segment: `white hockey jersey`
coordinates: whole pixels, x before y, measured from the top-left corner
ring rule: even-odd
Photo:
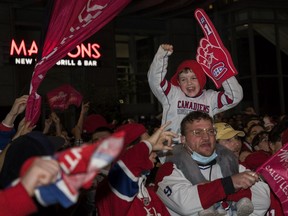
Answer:
[[[165,78],[167,72],[168,58],[171,53],[166,51],[160,46],[155,56],[148,72],[148,82],[153,93],[162,105],[163,108],[162,125],[168,121],[172,121],[169,128],[174,132],[180,134],[180,124],[182,120],[189,112],[196,111],[202,111],[208,113],[212,117],[216,114],[234,107],[243,99],[243,92],[242,88],[235,77],[231,77],[222,83],[223,91],[217,91],[209,89],[209,90],[204,89],[201,94],[195,97],[190,97],[186,96],[179,86],[175,86]]]

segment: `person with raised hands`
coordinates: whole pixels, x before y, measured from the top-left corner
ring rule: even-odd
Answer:
[[[168,122],[163,125],[150,137],[126,149],[119,159],[111,168],[107,178],[98,185],[96,196],[96,207],[99,215],[105,215],[131,216],[137,215],[141,216],[152,215],[156,216],[161,215],[163,216],[170,215],[165,206],[157,196],[153,188],[145,186],[145,182],[148,174],[153,167],[156,160],[156,152],[162,150],[172,150],[172,139],[178,137],[175,133],[165,130],[171,122]]]
[[[16,131],[14,127],[14,123],[17,117],[22,113],[23,113],[26,108],[27,103],[28,95],[23,95],[22,97],[16,98],[10,110],[2,121],[0,125],[0,153],[8,144],[13,138],[13,137],[16,133]]]
[[[243,99],[243,91],[241,86],[236,79],[237,72],[234,66],[230,55],[223,45],[219,36],[212,23],[207,21],[207,17],[204,18],[205,24],[198,20],[203,30],[205,36],[201,39],[197,52],[196,60],[192,59],[187,59],[181,62],[177,68],[176,72],[169,82],[166,78],[169,57],[174,51],[173,45],[169,44],[161,44],[155,56],[148,72],[148,83],[153,93],[162,105],[163,111],[162,120],[162,124],[168,121],[173,121],[169,128],[180,135],[180,124],[183,118],[189,113],[195,111],[201,111],[207,113],[212,117],[218,113],[225,111],[234,107]],[[213,81],[217,88],[223,87],[223,90],[216,91],[211,89],[205,90],[206,78],[206,74]],[[197,12],[196,18],[200,16]]]
[[[71,132],[74,136],[74,145],[79,146],[84,142],[82,138],[83,126],[86,115],[87,116],[90,106],[90,102],[85,102],[87,103],[82,103],[81,108],[81,109],[77,123],[74,127],[75,128],[72,128]]]

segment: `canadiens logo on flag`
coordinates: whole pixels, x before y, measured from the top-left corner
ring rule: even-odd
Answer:
[[[276,194],[280,201],[285,215],[288,215],[288,143],[286,143],[282,148],[267,161],[260,167],[256,171],[261,174],[274,192]]]
[[[81,104],[83,96],[71,86],[68,84],[66,84],[54,89],[48,93],[47,94],[48,101],[49,105],[52,110],[56,109],[63,110],[67,109],[70,105],[76,105],[78,108]]]

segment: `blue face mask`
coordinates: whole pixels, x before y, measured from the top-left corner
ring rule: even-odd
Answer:
[[[198,152],[193,152],[191,156],[192,158],[193,159],[198,162],[204,165],[209,163],[214,160],[217,156],[216,151],[214,151],[212,155],[208,157],[203,156],[197,153]]]

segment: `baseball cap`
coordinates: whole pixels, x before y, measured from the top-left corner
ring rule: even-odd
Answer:
[[[83,127],[83,131],[86,133],[92,133],[97,129],[100,127],[108,127],[108,124],[106,120],[102,115],[98,114],[92,114],[88,116],[87,116],[85,120],[84,119]]]
[[[124,141],[124,146],[127,146],[137,139],[143,134],[147,131],[144,125],[139,123],[129,123],[120,126],[114,131],[116,132],[123,131],[125,132]]]
[[[216,129],[217,133],[216,138],[217,140],[222,139],[229,139],[235,136],[236,135],[242,137],[246,136],[244,135],[246,134],[242,131],[234,130],[232,126],[228,124],[223,122],[218,122],[220,123],[215,123],[214,125]]]

